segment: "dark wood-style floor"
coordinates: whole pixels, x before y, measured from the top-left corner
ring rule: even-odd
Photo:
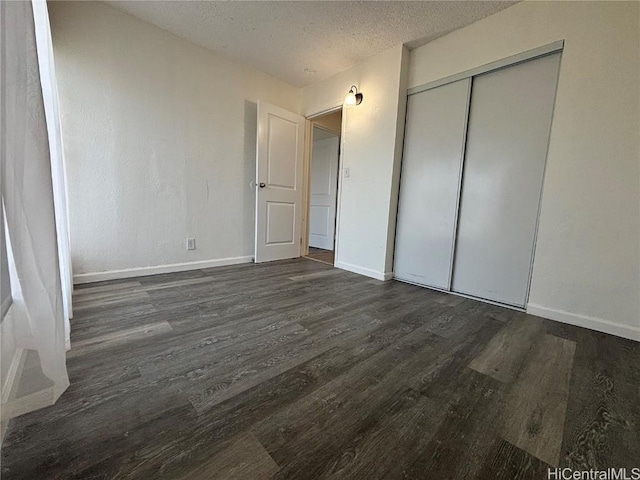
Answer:
[[[309,251],[307,257],[308,258],[314,260],[333,266],[334,264],[334,251],[330,250],[326,250],[318,248],[313,247],[309,247]]]
[[[640,344],[467,299],[396,282],[380,282],[303,259],[268,264],[227,267],[80,286],[75,292],[72,348],[68,361],[71,385],[56,405],[11,421],[2,452],[2,479],[219,479],[403,479],[544,479],[549,466],[569,466],[578,469],[640,466]]]

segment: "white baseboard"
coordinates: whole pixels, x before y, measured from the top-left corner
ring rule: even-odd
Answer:
[[[101,281],[169,273],[193,270],[247,263],[252,262],[253,256],[242,256],[211,260],[162,265],[116,270],[78,274],[73,276],[74,284],[92,283]]]
[[[345,270],[362,275],[379,280],[384,281],[389,280],[393,278],[393,272],[387,272],[385,273],[347,263],[336,261],[333,267]]]
[[[552,320],[593,330],[637,341],[640,341],[640,326],[635,328],[631,326],[621,325],[599,318],[575,314],[534,304],[528,304],[527,309],[527,313]]]

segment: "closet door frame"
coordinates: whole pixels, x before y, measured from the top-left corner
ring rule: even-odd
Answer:
[[[562,52],[564,47],[564,40],[560,40],[477,67],[408,89],[407,96],[415,94],[468,78],[470,79],[470,96],[473,96],[473,77],[553,54]],[[425,287],[435,290],[442,291],[467,298],[475,299],[488,303],[519,311],[526,311],[528,303],[535,256],[544,182],[546,174],[549,141],[548,141],[539,200],[536,223],[534,232],[533,245],[524,307],[519,307],[461,293],[452,291],[453,274],[459,217],[460,199],[466,154],[466,143],[469,124],[465,125],[463,152],[458,190],[458,203],[456,211],[453,248],[449,276],[449,284],[447,290],[436,287]],[[467,118],[468,119],[471,102],[469,97],[468,102]],[[553,113],[549,133],[549,140],[553,125]],[[398,280],[408,283],[415,283],[402,279]]]

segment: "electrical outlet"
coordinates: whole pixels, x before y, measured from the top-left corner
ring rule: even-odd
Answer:
[[[345,167],[344,170],[344,178],[350,178],[350,167]]]
[[[187,238],[187,242],[186,246],[187,250],[195,250],[196,248],[195,238]]]

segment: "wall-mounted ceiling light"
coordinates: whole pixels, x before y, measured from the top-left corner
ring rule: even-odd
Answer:
[[[358,93],[357,88],[354,84],[348,93],[345,98],[345,106],[355,106],[361,104],[363,99],[363,93]]]

